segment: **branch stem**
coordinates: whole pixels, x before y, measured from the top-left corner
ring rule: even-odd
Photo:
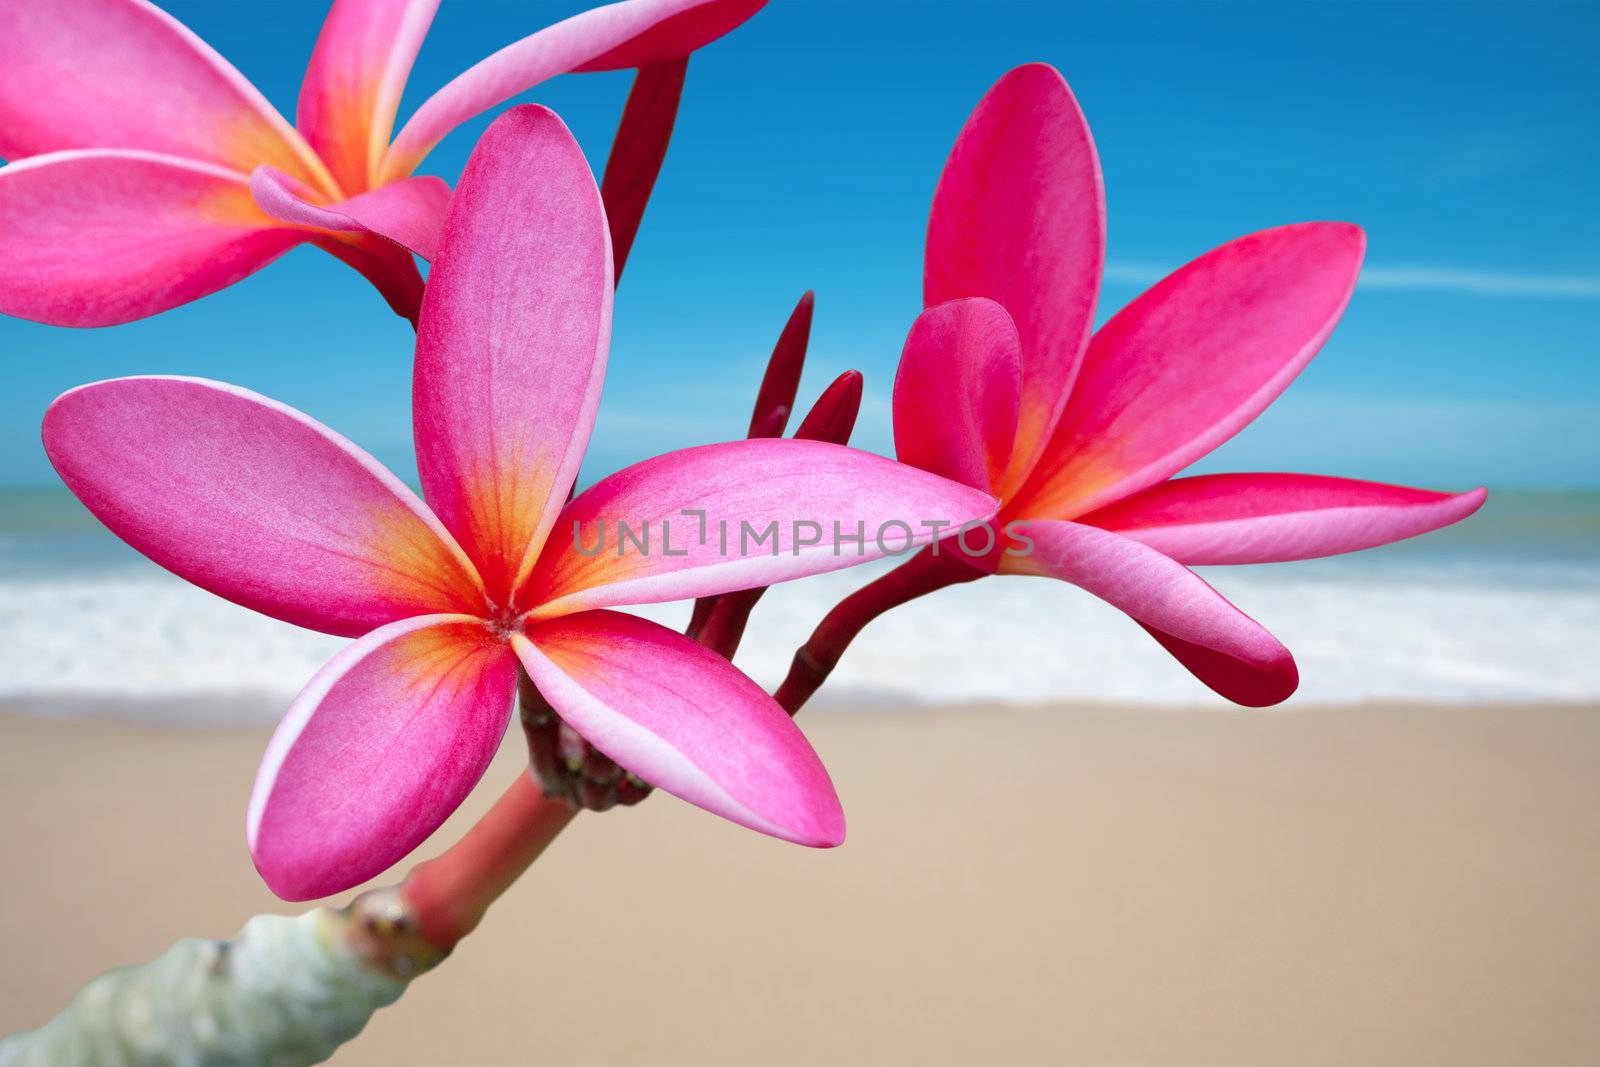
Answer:
[[[488,908],[543,852],[576,815],[578,810],[563,800],[547,796],[525,771],[466,835],[439,856],[415,867],[400,888],[401,897],[412,908],[420,934],[439,951],[447,952],[478,925]]]
[[[752,611],[766,591],[765,586],[706,598],[707,610],[701,611],[697,602],[696,616],[686,634],[728,660],[732,660],[739,647]]]

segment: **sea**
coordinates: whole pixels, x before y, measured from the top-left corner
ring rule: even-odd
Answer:
[[[1332,559],[1249,567],[1204,568],[1203,575],[1237,605],[1272,630],[1296,655],[1303,683],[1288,707],[1384,700],[1437,703],[1600,701],[1600,492],[1492,490],[1486,507],[1462,525],[1413,541]],[[0,706],[46,716],[114,718],[199,727],[272,724],[312,674],[346,642],[262,617],[187,584],[127,549],[62,489],[0,488]],[[860,636],[816,702],[823,708],[861,710],[890,707],[1091,701],[1174,706],[1223,706],[1123,615],[1076,588],[1046,579],[1002,576],[940,591],[879,619]],[[773,588],[757,608],[737,663],[769,689],[781,679],[795,650],[827,609],[886,565],[872,564]],[[638,609],[645,616],[681,627],[689,607],[676,603]]]

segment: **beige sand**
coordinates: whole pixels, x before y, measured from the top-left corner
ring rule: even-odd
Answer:
[[[1600,708],[1358,708],[1245,713],[1082,708],[819,715],[807,723],[845,798],[853,833],[844,849],[820,854],[762,839],[664,797],[631,812],[583,817],[452,958],[378,1018],[335,1064],[695,1065],[907,1064],[1552,1065],[1600,1063]],[[257,884],[242,845],[241,812],[264,737],[260,732],[180,732],[0,717],[0,947],[0,1031],[40,1022],[97,970],[150,957],[180,934],[229,935],[252,910],[279,906]],[[517,769],[510,746],[469,808],[476,811]]]

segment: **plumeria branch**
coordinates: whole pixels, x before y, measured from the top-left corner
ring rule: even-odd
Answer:
[[[177,153],[0,148],[0,209],[66,190],[49,212],[11,210],[0,310],[82,326],[128,320],[216,291],[304,240],[320,241],[373,278],[419,328],[415,389],[422,499],[327,427],[268,399],[219,382],[149,377],[97,383],[64,393],[45,416],[44,445],[67,484],[125,540],[197,585],[291,622],[357,638],[296,699],[265,757],[248,815],[251,853],[268,885],[289,899],[324,897],[384,871],[439,827],[493,759],[516,690],[531,766],[460,841],[395,886],[295,918],[258,916],[232,942],[181,941],[155,962],[102,975],[44,1029],[0,1042],[0,1066],[70,1062],[317,1063],[457,944],[580,811],[639,802],[654,783],[737,823],[820,848],[843,840],[843,813],[818,757],[790,721],[870,620],[921,595],[990,574],[950,547],[931,546],[838,604],[799,651],[775,701],[728,665],[763,589],[737,586],[818,573],[793,536],[756,570],[727,571],[707,548],[623,558],[543,549],[556,526],[577,532],[609,513],[677,513],[719,473],[720,510],[783,515],[796,485],[859,522],[914,510],[952,528],[1002,513],[1029,516],[1029,551],[995,559],[997,572],[1052,577],[1081,587],[1128,613],[1208,687],[1243,705],[1280,703],[1299,680],[1289,651],[1187,568],[1328,556],[1407,538],[1466,517],[1484,498],[1286,473],[1173,478],[1251,421],[1309,361],[1337,323],[1356,281],[1366,238],[1350,224],[1304,223],[1244,236],[1192,261],[1093,332],[1105,226],[1101,173],[1085,120],[1058,72],[1035,64],[1006,75],[971,117],[934,196],[924,290],[928,305],[909,337],[893,395],[897,464],[845,448],[860,402],[859,374],[833,383],[792,441],[750,440],[675,452],[624,470],[561,506],[591,432],[608,350],[612,292],[670,140],[688,52],[749,17],[761,0],[632,0],[568,20],[495,54],[435,95],[385,149],[391,115],[363,115],[354,132],[308,121],[310,144],[236,84],[232,70],[162,24],[179,47],[108,72],[109,83],[144,87],[147,66],[174,66],[185,89],[132,117]],[[565,127],[543,108],[517,108],[496,120],[474,151],[441,231],[392,214],[430,187],[404,183],[423,155],[454,126],[560,70],[642,67],[620,125],[603,196]],[[749,438],[781,438],[793,409],[813,312],[806,293],[778,341],[752,417]],[[215,123],[171,126],[221,78],[236,90],[227,117],[270,135],[268,157],[216,158]],[[60,261],[60,223],[88,205],[98,231],[168,258],[93,255]],[[689,639],[612,607],[699,596]],[[151,204],[204,204],[229,224],[177,214],[163,241],[151,242]],[[70,4],[19,25],[48,44],[80,23]],[[406,22],[375,69],[407,66],[424,27]],[[366,39],[374,26],[331,19],[326,41]],[[406,252],[437,245],[426,294]],[[25,34],[0,54],[54,56]],[[108,208],[99,192],[114,184],[142,198]],[[325,205],[268,181],[285,171]],[[71,101],[62,114],[86,122],[96,111]],[[401,734],[424,741],[391,762]],[[578,732],[611,739],[605,756]],[[190,268],[225,260],[225,276]],[[137,279],[106,273],[136,261]],[[253,471],[246,501],[235,473]]]
[[[299,916],[257,915],[228,941],[185,937],[152,962],[112,970],[88,983],[62,1012],[39,1029],[0,1038],[0,1067],[60,1067],[84,1063],[102,1067],[139,1067],[154,1063],[187,1063],[218,1067],[248,1067],[266,1063],[287,1067],[319,1063],[360,1032],[374,1011],[398,999],[411,978],[374,965],[367,954],[375,933],[384,930],[390,908],[379,898],[364,898],[348,909],[315,909]]]
[[[546,795],[529,773],[522,773],[479,821],[443,854],[416,867],[400,886],[397,894],[415,918],[417,932],[427,945],[443,954],[476,928],[491,904],[500,897],[570,823],[579,810],[562,798]]]
[[[62,1012],[40,1029],[0,1039],[0,1067],[54,1067],[75,1062],[111,1067],[159,1062],[188,1062],[224,1067],[270,1063],[284,1067],[320,1063],[361,1031],[374,1011],[395,1001],[414,978],[436,966],[481,920],[486,911],[574,818],[578,810],[558,798],[547,797],[528,775],[522,773],[491,810],[445,853],[416,867],[402,884],[365,892],[343,909],[318,908],[296,917],[257,915],[229,941],[185,938],[151,963],[115,969],[88,983]]]
[[[601,201],[575,142],[553,113],[530,105],[501,115],[480,140],[453,197],[418,324],[415,400],[424,501],[338,434],[283,405],[228,384],[167,376],[92,383],[60,396],[44,416],[44,446],[67,485],[123,538],[189,581],[284,620],[356,638],[304,688],[269,743],[248,809],[247,840],[261,876],[284,899],[324,898],[384,871],[434,831],[469,792],[498,748],[512,696],[520,687],[536,783],[523,776],[460,842],[396,887],[365,895],[342,912],[316,911],[292,928],[271,917],[205,954],[182,948],[92,986],[127,1003],[112,1015],[73,1008],[32,1037],[9,1041],[5,1055],[56,1061],[49,1038],[202,1062],[317,1062],[453,948],[582,807],[605,808],[649,793],[640,777],[749,827],[819,848],[843,840],[843,814],[821,762],[775,701],[714,651],[639,617],[606,610],[668,580],[681,600],[739,588],[712,548],[591,563],[575,551],[541,552],[553,529],[578,527],[598,514],[678,509],[687,499],[754,515],[781,515],[800,484],[842,521],[862,524],[905,513],[937,515],[948,525],[993,514],[993,497],[896,463],[818,440],[749,440],[680,451],[621,471],[561,506],[587,441],[604,365],[614,276]],[[844,375],[824,396],[805,433],[847,437],[860,400],[860,376]],[[238,1043],[224,1054],[206,1020],[239,1013],[281,1016],[327,1013],[315,1041],[294,1045],[296,1026],[223,1027]],[[830,569],[821,557],[776,549],[758,572],[769,583]],[[240,985],[217,960],[255,961],[253,930],[290,931]],[[261,567],[262,540],[293,539],[300,567]],[[489,380],[526,401],[485,409],[461,399]],[[507,288],[525,296],[491,325],[472,313]],[[500,450],[486,479],[463,442],[523,442]],[[311,497],[321,503],[315,537],[282,516]],[[541,344],[496,344],[501,337],[540,336],[539,317],[555,315],[568,326]],[[546,498],[542,512],[507,504],[533,475]],[[177,498],[162,470],[180,462],[192,478]],[[238,469],[251,470],[254,499],[245,505],[233,491]],[[701,488],[712,471],[725,478],[723,495],[707,501]],[[614,763],[578,733],[611,737]],[[755,788],[742,773],[753,761],[772,777]],[[179,1019],[157,1034],[141,1020]],[[335,584],[349,595],[318,599]],[[415,550],[397,559],[395,540]]]

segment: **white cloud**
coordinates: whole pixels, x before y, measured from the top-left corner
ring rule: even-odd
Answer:
[[[1143,264],[1121,263],[1112,262],[1106,264],[1104,271],[1104,279],[1110,282],[1144,286],[1150,285],[1164,277],[1169,271]]]
[[[1510,273],[1431,266],[1370,266],[1361,273],[1360,288],[1364,290],[1433,291],[1489,296],[1600,300],[1600,275],[1562,275]],[[1112,263],[1106,266],[1105,276],[1108,281],[1136,285],[1150,285],[1168,272],[1146,264]]]
[[[1600,276],[1574,276],[1506,273],[1434,267],[1374,267],[1363,270],[1360,286],[1368,289],[1437,290],[1486,295],[1567,298],[1585,300],[1600,300]]]

